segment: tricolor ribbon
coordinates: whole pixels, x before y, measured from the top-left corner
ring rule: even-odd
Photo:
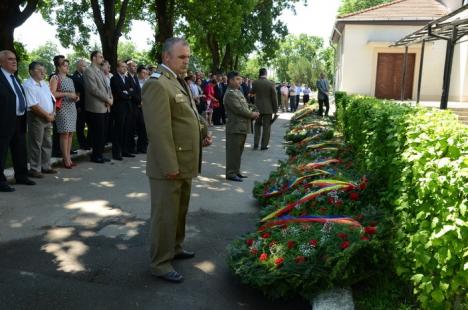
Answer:
[[[258,231],[260,232],[265,230],[265,229],[286,224],[293,223],[325,223],[329,222],[339,224],[349,225],[358,227],[362,227],[360,223],[354,219],[350,217],[346,216],[336,215],[335,216],[331,215],[332,216],[304,216],[298,217],[284,216],[275,221],[269,222],[259,227]]]
[[[342,161],[338,159],[331,159],[329,160],[328,160],[320,162],[316,162],[303,165],[302,165],[297,168],[301,171],[309,171],[326,166],[327,166],[334,163],[341,163]]]
[[[329,172],[322,170],[317,169],[314,173],[309,174],[296,179],[291,185],[284,188],[283,189],[270,192],[263,194],[264,199],[265,198],[269,198],[274,196],[279,195],[287,191],[296,187],[304,181],[305,179],[316,176],[330,174]]]
[[[355,187],[353,184],[344,183],[346,184],[340,184],[319,189],[319,190],[307,194],[300,199],[296,201],[291,203],[284,207],[275,211],[264,217],[261,221],[265,222],[273,218],[277,217],[290,211],[298,205],[302,204],[318,197],[319,195],[333,191],[340,190],[349,190]]]

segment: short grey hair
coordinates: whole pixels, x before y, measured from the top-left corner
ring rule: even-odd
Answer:
[[[180,43],[184,46],[189,46],[188,42],[183,38],[182,38],[172,37],[174,38],[170,38],[165,41],[162,48],[162,54],[167,53],[171,54],[174,46],[175,45],[178,43]]]
[[[12,51],[8,50],[1,50],[0,53],[0,61],[3,61],[5,57],[9,54],[15,54]]]
[[[81,58],[79,59],[75,62],[75,66],[77,66],[81,63],[85,63],[83,64],[87,65],[87,61],[85,59]]]

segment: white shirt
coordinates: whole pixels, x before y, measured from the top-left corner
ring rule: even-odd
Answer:
[[[3,68],[1,68],[1,70],[5,76],[5,77],[9,83],[12,89],[16,95],[16,115],[19,116],[24,115],[24,112],[20,112],[19,107],[19,96],[23,96],[24,97],[22,93],[21,94],[17,94],[12,80],[11,77],[12,73],[11,73],[7,71]],[[27,103],[26,99],[25,97],[25,102],[27,106]],[[17,86],[21,89],[20,85]],[[17,82],[16,79],[15,81]]]
[[[24,90],[26,95],[28,111],[33,106],[37,105],[41,108],[48,113],[52,113],[54,104],[53,97],[48,84],[44,81],[36,82],[31,76],[23,85]]]
[[[200,96],[199,89],[197,85],[192,81],[190,82],[189,83],[190,89],[192,93],[193,97],[197,97]]]
[[[307,87],[303,89],[303,94],[305,95],[309,95],[311,93],[311,89],[308,87]]]
[[[140,87],[141,89],[146,81],[146,79],[138,79]]]

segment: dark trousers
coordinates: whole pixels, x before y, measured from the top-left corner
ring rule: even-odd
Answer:
[[[7,156],[8,149],[10,149],[15,175],[15,180],[23,179],[27,178],[27,156],[26,139],[25,134],[22,130],[26,117],[25,115],[21,116],[16,116],[16,127],[14,133],[11,135],[4,136],[0,136],[0,184],[5,184],[7,180],[4,174],[5,165]]]
[[[55,157],[62,157],[60,146],[59,132],[58,134],[57,129],[57,128],[55,120],[53,123],[52,146],[52,156]]]
[[[321,117],[323,114],[323,106],[325,105],[326,110],[324,115],[327,116],[328,116],[329,108],[329,100],[328,96],[326,96],[318,99],[319,105],[319,109],[318,113]]]
[[[77,113],[76,131],[77,137],[78,142],[81,149],[83,149],[89,147],[89,143],[87,139],[85,134],[86,120],[86,112],[82,109],[80,109]]]
[[[144,119],[142,109],[141,107],[137,107],[135,115],[136,119],[135,121],[136,125],[136,131],[138,139],[137,140],[137,152],[146,152],[148,144],[148,140],[147,135]]]
[[[259,119],[255,120],[254,131],[254,148],[258,147],[260,140],[260,135],[261,137],[261,148],[264,149],[268,146],[270,138],[271,126],[272,114],[260,114]]]
[[[113,106],[111,116],[112,114],[112,153],[113,157],[121,157],[122,154],[126,154],[130,153],[129,146],[129,141],[133,136],[134,130],[133,132],[134,126],[132,126],[133,115],[133,110],[130,105],[131,103],[122,102],[124,103],[117,103],[121,106]]]
[[[296,100],[295,107],[294,111],[296,111],[299,105],[300,99],[300,95],[296,95]]]
[[[309,102],[310,98],[311,97],[307,94],[305,95],[303,95],[303,103],[306,104]]]
[[[106,141],[108,126],[109,113],[97,113],[87,112],[87,117],[88,121],[89,129],[88,139],[92,148],[92,152],[91,157],[92,160],[100,159],[103,157],[104,149]]]
[[[296,96],[291,96],[289,97],[290,105],[290,111],[293,112],[296,110]]]
[[[217,108],[213,109],[213,124],[215,125],[219,125],[226,124],[226,117],[225,112],[224,105],[221,101],[220,104],[219,108]]]

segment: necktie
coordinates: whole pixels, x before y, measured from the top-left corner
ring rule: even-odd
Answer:
[[[26,108],[26,103],[24,97],[20,88],[17,83],[15,78],[14,75],[10,75],[11,78],[13,83],[14,88],[19,100],[19,111],[20,113],[24,113]]]

